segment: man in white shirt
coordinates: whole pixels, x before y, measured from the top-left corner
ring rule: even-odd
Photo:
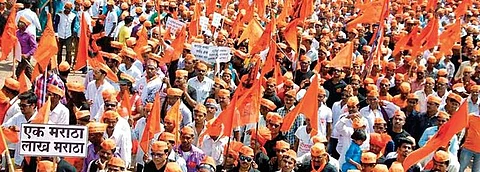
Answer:
[[[141,97],[142,103],[145,104],[148,102],[153,102],[156,93],[160,91],[160,97],[163,98],[165,97],[164,90],[168,87],[164,83],[164,81],[168,82],[167,78],[162,77],[158,75],[159,68],[160,58],[155,55],[150,55],[147,61],[146,60],[146,65],[145,76],[140,79],[136,86],[136,90],[139,90]]]
[[[332,114],[332,110],[328,107],[326,106],[325,101],[327,97],[327,95],[326,91],[322,86],[320,89],[319,87],[318,99],[318,103],[319,107],[318,107],[319,133],[320,133],[327,138],[330,138],[332,130],[332,120],[333,122]]]
[[[37,97],[34,93],[29,91],[30,92],[25,92],[19,95],[18,97],[20,100],[19,107],[20,105],[21,112],[17,113],[1,126],[6,127],[15,131],[20,131],[20,128],[21,124],[29,123],[36,115],[37,113],[36,109]],[[15,150],[14,157],[15,166],[21,167],[23,159],[23,155],[20,155],[20,145],[17,143],[11,143],[7,146]]]
[[[121,117],[120,116],[116,111],[107,111],[103,114],[102,118],[102,122],[106,123],[107,125],[107,129],[103,136],[106,138],[114,139],[117,146],[116,152],[121,156],[119,157],[126,161],[126,167],[129,167],[131,162],[131,153],[132,147],[131,132],[130,127],[127,120]]]
[[[129,48],[123,48],[120,53],[120,55],[122,58],[122,64],[119,65],[119,70],[131,76],[137,80],[137,81],[141,79],[142,75],[142,71],[139,69],[134,65],[133,65],[136,60],[136,57],[137,55],[133,49]]]
[[[179,109],[182,116],[182,120],[180,124],[180,128],[182,128],[185,126],[186,126],[192,122],[192,113],[188,108],[183,102],[180,98],[182,97],[183,93],[183,91],[177,88],[168,88],[167,91],[167,96],[165,106],[166,104],[166,111],[163,112],[168,112],[177,101],[180,101],[180,105]]]
[[[107,12],[105,20],[104,29],[105,32],[107,37],[111,38],[113,40],[114,35],[113,33],[118,22],[118,18],[117,14],[114,10],[113,11],[115,2],[113,0],[109,0],[107,3]]]
[[[11,117],[20,112],[20,108],[18,104],[20,101],[17,96],[18,96],[20,88],[20,83],[16,80],[12,78],[9,77],[5,79],[4,85],[0,91],[0,95],[3,94],[1,97],[8,101],[8,104],[5,102],[5,104],[2,103],[1,105],[6,107],[5,108],[6,112],[4,118],[3,116],[2,122],[8,121]]]
[[[201,103],[203,104],[209,95],[210,92],[213,87],[214,83],[215,82],[211,79],[206,77],[207,71],[208,69],[207,65],[203,62],[199,62],[196,66],[196,72],[197,76],[192,78],[188,80],[187,84],[195,89],[197,94],[196,101],[196,102]]]
[[[64,105],[60,103],[60,101],[64,96],[65,92],[60,88],[54,85],[50,84],[47,87],[47,94],[50,98],[51,104],[50,110],[51,110],[48,123],[51,124],[63,124],[68,125],[69,123],[69,112],[68,108]]]
[[[91,118],[92,120],[96,118],[96,115],[100,108],[102,107],[104,103],[102,95],[102,92],[107,89],[114,89],[114,87],[105,80],[106,74],[107,76],[107,71],[111,69],[109,67],[104,64],[99,64],[99,66],[93,70],[93,73],[94,81],[91,81],[88,85],[85,94],[85,96],[90,106],[90,111],[92,115]]]
[[[64,7],[64,11],[55,15],[54,22],[53,21],[55,33],[58,39],[58,46],[57,61],[58,63],[62,62],[62,54],[63,46],[66,46],[66,56],[65,60],[70,64],[72,63],[71,59],[72,55],[71,53],[73,49],[73,37],[77,35],[74,31],[75,26],[74,25],[76,21],[77,20],[78,20],[77,16],[73,13],[71,11],[74,5],[70,2],[66,2]]]
[[[25,8],[22,10],[17,12],[17,14],[15,20],[17,24],[21,16],[25,17],[31,24],[27,27],[26,31],[30,33],[36,37],[37,37],[36,33],[37,29],[41,31],[41,27],[39,19],[37,14],[30,9],[31,8],[33,4],[32,3],[27,1],[24,5]]]

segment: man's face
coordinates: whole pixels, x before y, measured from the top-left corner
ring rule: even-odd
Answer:
[[[289,157],[285,157],[283,158],[282,159],[281,164],[280,166],[282,167],[282,171],[289,172],[287,171],[292,171],[294,168],[296,163],[295,159]]]
[[[227,84],[231,82],[231,75],[229,74],[224,74],[223,73],[222,78]]]
[[[394,116],[393,119],[393,126],[396,126],[403,127],[403,126],[405,123],[405,119],[403,117],[399,116]]]
[[[151,153],[152,159],[155,164],[161,164],[167,160],[167,153],[166,155],[165,151],[152,151]]]
[[[348,112],[351,114],[357,113],[358,111],[358,106],[356,105],[351,106],[347,105]]]
[[[447,105],[446,105],[448,110],[453,111],[457,110],[460,105],[461,104],[453,99],[449,98],[447,100]]]
[[[19,104],[20,109],[23,115],[24,114],[33,114],[35,110],[35,104],[28,103],[27,100],[21,100]]]
[[[192,143],[194,140],[194,135],[186,134],[182,134],[181,137],[181,146],[185,148],[190,148],[192,144]]]
[[[65,7],[64,9],[64,13],[67,14],[69,14],[71,11],[71,7]]]
[[[154,78],[152,77],[156,76],[157,70],[158,68],[156,64],[150,63],[152,64],[147,65],[146,69],[146,73],[148,78]]]
[[[373,172],[376,165],[376,163],[370,163],[366,164],[362,163],[361,165],[362,167],[362,171],[367,172]]]
[[[201,112],[199,112],[195,110],[194,111],[194,117],[195,123],[203,123],[205,120],[205,114]]]
[[[3,2],[0,2],[0,9],[3,9],[1,10],[5,9],[6,5],[5,4],[7,3]]]
[[[448,121],[448,118],[439,117],[437,118],[437,122],[438,128],[439,128]]]
[[[448,164],[447,164],[444,162],[438,162],[434,160],[433,161],[433,166],[432,171],[437,172],[447,172]]]
[[[60,96],[53,93],[49,91],[47,93],[47,97],[48,95],[51,99],[51,102],[56,102],[57,104],[60,100],[62,98]]]
[[[102,78],[104,75],[99,69],[94,69],[93,72],[93,76],[94,80],[98,80]]]
[[[99,155],[103,163],[104,162],[109,160],[113,157],[113,153],[112,150],[101,149],[99,152]]]
[[[194,66],[194,60],[185,60],[184,64],[185,62],[185,70],[189,70],[193,68]]]
[[[413,145],[407,143],[403,143],[398,149],[397,152],[399,156],[407,157],[413,150]]]
[[[103,137],[103,133],[89,133],[88,138],[88,139],[92,144],[97,145],[101,144],[101,138]]]
[[[180,97],[176,96],[168,95],[167,97],[167,101],[168,105],[173,105],[177,102]]]
[[[438,110],[439,106],[439,104],[432,102],[427,102],[427,112],[436,112]]]
[[[291,96],[285,96],[284,101],[286,106],[290,106],[294,104],[295,100],[295,98]]]
[[[307,61],[302,61],[301,60],[300,65],[301,70],[308,70],[309,64],[311,64]]]
[[[225,106],[229,104],[230,103],[230,99],[228,95],[218,95],[218,101],[220,105]]]
[[[175,126],[173,122],[169,120],[165,120],[164,122],[164,126],[165,130],[166,131],[170,132],[173,131],[173,130]]]
[[[104,106],[105,111],[114,110],[112,111],[116,110],[117,104],[117,102],[111,101],[105,101]]]
[[[271,83],[267,83],[265,93],[269,95],[271,95],[275,93],[275,89],[276,85],[274,82],[269,82]]]
[[[386,125],[381,123],[377,123],[375,124],[374,124],[373,128],[375,133],[379,133],[381,134],[386,132]]]
[[[107,124],[107,130],[111,130],[109,131],[113,130],[115,126],[118,121],[118,119],[104,119],[104,123]]]
[[[358,90],[360,87],[360,81],[358,80],[352,80],[350,84],[352,86],[353,90]]]
[[[253,157],[252,156],[244,155],[240,155],[239,159],[240,163],[240,166],[244,168],[250,168],[251,165],[253,161]]]
[[[431,81],[429,81],[425,82],[425,84],[424,89],[427,90],[433,90],[433,88],[435,84],[435,83]]]
[[[281,160],[283,158],[284,154],[285,153],[290,149],[286,148],[284,149],[276,149],[275,152],[276,150],[276,155],[279,160]]]
[[[423,79],[425,76],[425,71],[417,71],[417,80]]]
[[[368,96],[367,99],[367,103],[371,106],[377,106],[378,104],[378,98],[373,96]]]
[[[205,77],[207,72],[206,69],[202,69],[196,68],[196,70],[197,76],[201,77]]]
[[[324,94],[318,94],[317,99],[318,100],[318,104],[320,104],[324,102],[325,96]]]
[[[418,100],[416,99],[408,99],[407,102],[408,103],[407,106],[413,108],[418,104]]]
[[[328,154],[321,154],[323,155],[315,156],[311,155],[311,161],[313,162],[311,162],[314,167],[322,166],[321,165],[322,161],[328,157]]]
[[[437,83],[437,87],[436,87],[438,92],[438,90],[439,90],[443,90],[441,91],[446,90],[447,86],[447,84],[445,83]]]
[[[382,148],[376,145],[372,144],[370,144],[370,152],[377,154],[379,154],[381,152]]]
[[[279,133],[280,131],[281,123],[277,122],[278,123],[271,121],[270,120],[267,124],[267,128],[270,130],[272,135],[275,135]]]

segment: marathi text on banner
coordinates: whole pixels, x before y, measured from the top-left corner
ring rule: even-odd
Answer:
[[[88,131],[86,126],[62,125],[38,124],[22,124],[20,131],[20,155],[37,156],[60,156],[81,157],[85,157],[87,153]]]
[[[215,63],[226,62],[230,61],[232,55],[231,54],[231,49],[228,47],[219,47],[211,45],[196,43],[192,43],[191,53],[198,59],[204,61],[208,63]]]

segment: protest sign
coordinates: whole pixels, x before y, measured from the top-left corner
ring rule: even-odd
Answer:
[[[87,153],[88,131],[86,126],[66,125],[35,124],[22,124],[20,131],[20,147],[19,145],[21,155],[36,156],[58,156],[81,157],[85,157]]]
[[[215,13],[213,14],[212,25],[218,28],[220,25],[221,27],[221,22],[222,18],[223,18],[221,14],[217,13]]]
[[[204,61],[208,63],[225,62],[226,62],[230,61],[231,55],[231,49],[228,47],[219,47],[211,45],[195,43],[192,43],[191,53],[198,59]]]
[[[182,27],[186,25],[186,24],[178,20],[174,19],[170,17],[167,19],[166,26],[168,28],[170,28],[171,33],[174,34],[178,31],[177,30],[181,29]]]
[[[209,26],[209,18],[205,17],[206,16],[201,16],[199,21],[200,27],[201,25],[201,30],[204,31],[209,31],[208,24]]]

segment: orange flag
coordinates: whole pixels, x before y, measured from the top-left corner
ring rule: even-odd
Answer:
[[[160,97],[158,93],[155,96],[151,112],[150,113],[146,120],[146,124],[143,132],[141,141],[140,142],[140,146],[144,152],[148,152],[148,148],[150,143],[150,140],[153,139],[155,134],[160,132],[161,131],[160,124],[160,111],[161,107]]]
[[[408,49],[409,45],[408,47],[407,44],[410,44],[416,39],[418,31],[418,27],[413,27],[412,31],[407,35],[403,36],[395,45],[395,47],[392,53],[392,54],[396,55],[397,54],[401,51],[407,49]]]
[[[254,0],[254,4],[256,5],[258,12],[257,10],[258,15],[262,21],[265,17],[266,13],[266,4],[265,0]]]
[[[255,82],[254,80],[254,85],[248,90],[246,94],[242,94],[237,103],[236,104],[236,109],[238,110],[239,120],[237,124],[237,121],[234,122],[233,127],[243,126],[244,125],[253,123],[257,123],[259,120],[260,109],[261,93],[261,89],[260,80],[256,80]]]
[[[205,0],[206,14],[206,16],[210,16],[209,15],[214,13],[216,8],[216,2],[218,1],[214,0]]]
[[[352,65],[353,57],[353,52],[354,48],[353,44],[350,41],[346,43],[346,44],[336,55],[331,61],[330,64],[333,67],[349,67]]]
[[[177,101],[168,111],[165,117],[167,119],[174,119],[175,123],[174,131],[175,137],[176,138],[178,139],[179,137],[178,132],[179,134],[180,128],[180,127],[183,117],[180,111],[180,104],[181,104],[180,100],[177,100]]]
[[[39,64],[40,64],[41,69],[46,70],[47,66],[50,61],[50,58],[56,58],[56,56],[58,49],[57,43],[54,30],[53,27],[51,14],[49,12],[47,15],[47,23],[43,33],[40,39],[37,50],[34,54],[33,56],[37,62]]]
[[[25,74],[24,72],[26,71],[22,71],[19,77],[18,76],[18,80],[20,84],[20,93],[26,92],[27,91],[31,89],[32,84]]]
[[[422,147],[409,154],[404,161],[403,164],[404,169],[409,169],[413,165],[417,163],[442,146],[448,145],[452,137],[456,137],[456,134],[466,127],[468,122],[468,102],[464,101],[457,111],[452,116],[449,121],[444,124],[439,128],[437,133]]]
[[[290,0],[285,0],[284,2],[284,6],[281,12],[277,18],[277,22],[279,23],[286,22],[287,17],[289,17],[294,11],[292,6],[293,4],[294,3]]]
[[[272,41],[272,33],[275,33],[275,30],[276,22],[274,17],[272,17],[272,18],[268,24],[267,25],[265,30],[260,38],[252,49],[250,53],[252,55],[264,50],[265,49],[269,46],[271,41]]]
[[[232,135],[233,128],[236,126],[238,126],[238,123],[240,120],[238,112],[239,113],[236,109],[237,99],[238,97],[234,95],[232,100],[230,104],[227,107],[227,108],[222,111],[214,122],[213,125],[218,125],[224,124],[223,135],[228,137]],[[210,132],[208,128],[207,127],[207,131],[204,132]]]
[[[44,105],[39,109],[37,114],[36,114],[35,118],[31,120],[31,123],[38,124],[48,124],[46,123],[50,120],[49,119],[51,104],[51,100],[49,96],[48,98]]]
[[[8,141],[12,143],[18,143],[19,141],[19,137],[18,132],[7,128],[3,128],[2,126],[2,131],[5,137],[4,138]]]
[[[249,40],[249,50],[250,52],[262,35],[263,29],[260,23],[254,17],[248,24],[246,28],[243,32],[238,41],[238,43],[240,43],[247,39]]]
[[[312,131],[309,136],[315,136],[318,132],[318,91],[319,87],[318,76],[319,75],[315,74],[313,79],[305,94],[305,95],[295,107],[292,111],[291,111],[284,117],[283,124],[281,128],[281,131],[285,132],[290,130],[295,120],[300,113],[310,120],[310,126],[312,127]]]
[[[437,0],[428,0],[427,5],[425,10],[428,12],[435,11],[437,6]]]
[[[297,36],[298,32],[297,26],[299,22],[301,22],[302,21],[298,18],[292,21],[286,26],[283,34],[284,34],[285,39],[290,46],[294,51],[298,51],[298,40]]]
[[[268,54],[265,61],[264,65],[262,69],[261,75],[262,77],[267,73],[275,69],[276,65],[277,65],[276,58],[277,48],[275,38],[273,38],[273,41],[270,41],[269,49]]]
[[[439,37],[440,46],[440,50],[439,50],[441,54],[445,54],[450,51],[451,51],[455,43],[456,42],[461,40],[460,36],[461,34],[461,22],[457,22],[453,24],[446,27],[446,28],[441,34]]]
[[[17,29],[17,23],[15,22],[16,14],[16,8],[12,6],[12,9],[5,25],[4,31],[0,39],[1,39],[2,55],[1,53],[0,61],[2,60],[6,60],[8,55],[12,52],[15,45],[17,41],[16,33]]]
[[[376,0],[364,5],[368,6],[368,10],[364,10],[358,17],[352,20],[347,23],[347,30],[349,30],[349,31],[356,27],[357,24],[366,23],[372,24],[373,23],[378,23],[380,20],[382,13],[385,1],[386,0]]]
[[[87,65],[87,61],[89,45],[89,39],[88,35],[89,27],[85,18],[85,15],[86,14],[82,13],[81,22],[80,32],[80,36],[78,45],[78,49],[76,57],[77,58],[74,70],[79,70]]]
[[[6,136],[4,132],[2,131],[5,129],[1,129],[0,132],[0,138],[1,136],[0,143],[0,153],[3,153],[6,149],[7,151],[8,147],[6,141]]]
[[[438,43],[438,31],[439,23],[436,17],[434,17],[421,32],[420,34],[413,43],[412,51],[411,55],[414,57],[426,50],[435,47]]]
[[[31,82],[34,82],[37,77],[42,73],[40,70],[40,66],[37,62],[37,64],[35,64],[35,66],[32,72],[32,75],[30,79]]]
[[[165,58],[161,58],[164,63],[171,63],[171,62],[176,60],[179,59],[180,55],[183,51],[184,47],[184,42],[185,44],[187,34],[186,32],[186,28],[185,26],[178,30],[176,34],[175,40],[172,41],[171,47],[173,48],[173,52],[172,52],[165,54]]]
[[[304,20],[308,18],[313,14],[314,10],[314,1],[312,0],[302,0],[301,7],[299,14],[299,19],[300,17],[303,21]]]
[[[283,75],[279,64],[277,63],[275,66],[274,73],[274,77],[276,80],[277,85],[279,85],[283,83],[284,81]]]
[[[5,118],[6,113],[10,106],[11,106],[9,102],[10,102],[10,99],[7,97],[2,93],[0,93],[0,122],[3,123]]]
[[[470,0],[462,0],[462,3],[458,5],[458,6],[455,11],[454,11],[456,19],[457,18],[461,18],[459,17],[465,15],[466,11],[467,13],[468,7],[472,5],[472,1]]]
[[[121,106],[122,108],[126,108],[128,113],[128,116],[131,116],[131,112],[132,106],[130,100],[130,95],[128,91],[124,91],[124,93],[122,95],[122,99]]]
[[[135,51],[137,55],[137,59],[141,62],[143,63],[143,61],[142,52],[141,52],[143,47],[148,45],[148,32],[145,26],[142,26],[140,30],[140,31],[137,32],[138,40],[137,38],[136,44],[134,48],[134,52]]]

